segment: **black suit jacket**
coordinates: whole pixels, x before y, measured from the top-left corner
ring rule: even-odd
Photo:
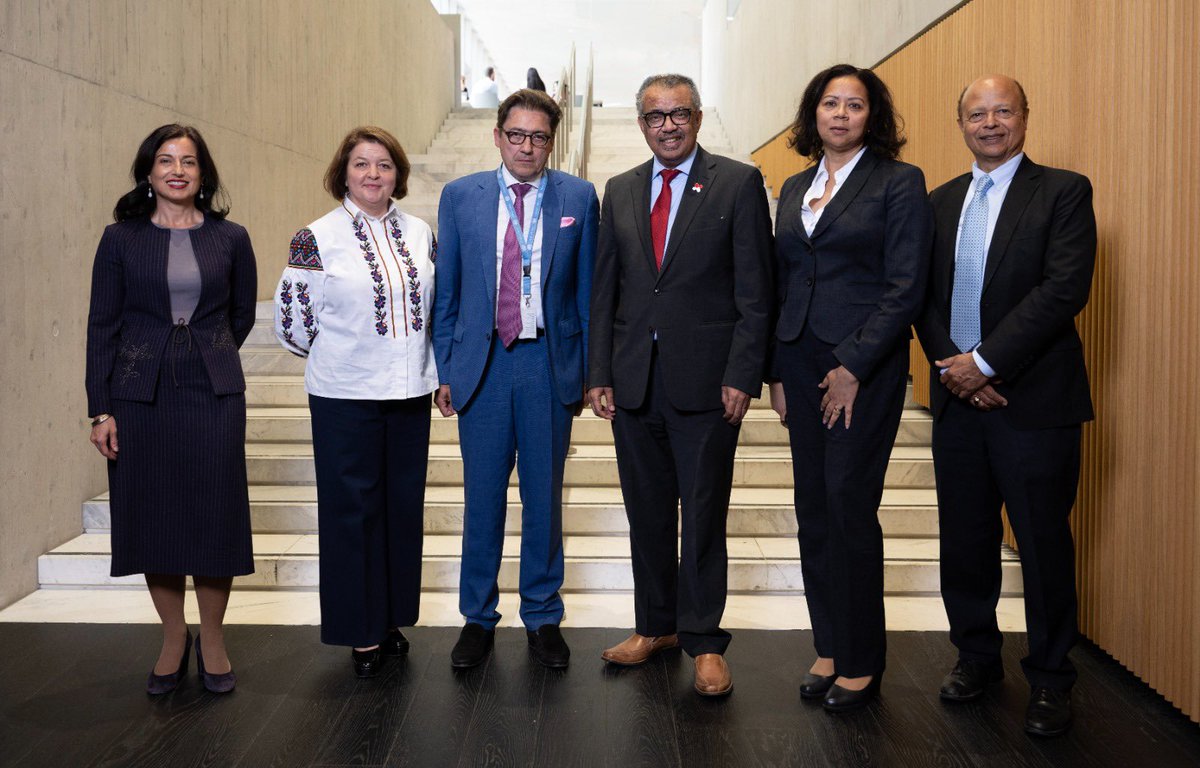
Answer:
[[[156,227],[146,218],[115,223],[106,227],[95,257],[88,322],[86,384],[89,415],[111,412],[111,398],[148,402],[154,399],[159,369],[172,328],[167,269],[170,231]],[[246,390],[238,350],[254,326],[257,287],[256,264],[248,233],[239,224],[207,216],[204,225],[191,232],[192,245],[202,279],[200,300],[189,323],[192,343],[198,346],[216,395],[224,395]]]
[[[809,237],[802,222],[803,198],[819,169],[816,165],[788,179],[782,188],[777,213],[777,251],[779,274],[778,317],[774,339],[787,342],[799,337],[806,325],[818,339],[835,346],[834,357],[861,381],[869,379],[878,366],[911,337],[910,329],[921,308],[927,280],[932,222],[923,173],[915,166],[878,156],[867,150],[828,204]]]
[[[721,386],[730,386],[757,396],[767,347],[772,289],[771,236],[769,210],[760,172],[748,165],[698,149],[669,237],[661,272],[657,269],[652,248],[650,223],[652,160],[609,180],[603,202],[593,284],[589,352],[589,387],[613,386],[615,404],[628,410],[641,406],[646,394],[655,332],[667,393],[674,408],[695,411],[722,408]]]
[[[980,308],[982,341],[977,351],[996,372],[996,390],[1009,401],[1003,412],[1011,426],[1022,430],[1077,424],[1094,418],[1081,342],[1073,320],[1087,303],[1094,266],[1097,237],[1090,181],[1078,173],[1038,165],[1026,156],[1020,163],[1003,203],[987,254]],[[927,305],[917,325],[919,339],[931,363],[960,353],[950,338],[950,312],[958,222],[972,176],[969,172],[943,185],[932,192],[936,231]],[[939,382],[940,371],[932,369],[931,396],[935,419],[940,417],[953,394]]]

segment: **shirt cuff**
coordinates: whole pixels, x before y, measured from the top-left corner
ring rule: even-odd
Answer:
[[[996,374],[994,370],[987,363],[976,349],[972,351],[972,355],[975,362],[980,371],[988,378],[993,378]]]

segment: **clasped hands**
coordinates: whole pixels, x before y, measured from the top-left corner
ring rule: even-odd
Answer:
[[[831,430],[841,417],[847,430],[851,427],[853,408],[859,387],[859,379],[844,366],[839,366],[827,373],[817,387],[825,391],[819,406],[822,425]],[[786,399],[782,382],[774,382],[769,385],[771,405],[778,415],[783,426],[788,427]]]
[[[972,406],[982,411],[988,411],[1007,406],[1007,400],[996,391],[993,384],[1000,383],[1000,379],[989,379],[978,367],[972,353],[966,352],[941,360],[934,361],[934,365],[943,370],[940,380],[954,395],[964,400],[968,399]]]

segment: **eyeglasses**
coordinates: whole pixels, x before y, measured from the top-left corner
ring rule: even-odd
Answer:
[[[692,116],[692,110],[688,108],[678,108],[669,112],[657,111],[646,112],[640,115],[641,119],[651,128],[658,128],[663,126],[668,116],[674,125],[680,126],[688,124]]]
[[[1006,121],[1017,117],[1022,113],[1007,107],[1002,107],[992,110],[974,110],[966,114],[963,118],[968,122],[974,124],[980,123],[990,114],[994,116],[997,120]]]
[[[524,144],[526,140],[530,141],[533,147],[539,148],[544,147],[550,142],[552,137],[546,134],[538,132],[532,133],[516,130],[503,131],[510,144],[520,146]]]

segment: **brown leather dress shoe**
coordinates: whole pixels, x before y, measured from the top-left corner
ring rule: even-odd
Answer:
[[[723,696],[730,693],[733,686],[731,672],[722,655],[714,653],[707,653],[695,657],[695,689],[701,696]]]
[[[610,663],[622,666],[636,666],[644,663],[657,653],[666,650],[678,647],[678,640],[675,634],[659,637],[647,637],[634,633],[623,642],[602,652],[601,658]]]

